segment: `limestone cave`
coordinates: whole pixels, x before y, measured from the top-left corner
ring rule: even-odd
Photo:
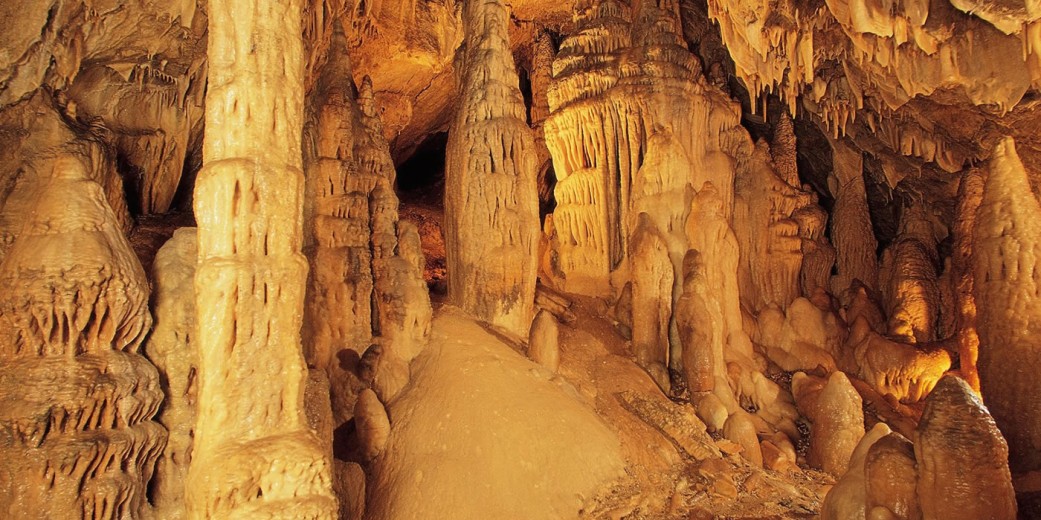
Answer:
[[[0,5],[0,519],[670,520],[751,519],[906,520],[1041,520],[1041,2],[974,0],[1,0]]]

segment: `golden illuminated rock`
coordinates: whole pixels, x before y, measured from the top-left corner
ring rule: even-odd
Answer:
[[[148,483],[167,438],[167,431],[152,420],[163,398],[156,369],[137,352],[153,321],[148,309],[148,281],[105,198],[102,187],[89,178],[83,157],[66,153],[53,159],[49,175],[38,175],[30,189],[34,205],[0,264],[0,279],[6,289],[0,295],[0,389],[4,397],[0,423],[0,502],[11,517],[96,518],[138,517],[149,513]]]
[[[247,3],[216,0],[209,3],[209,84],[206,97],[206,130],[203,151],[204,165],[195,187],[194,208],[198,226],[198,263],[195,280],[199,364],[197,421],[187,497],[189,518],[264,516],[290,518],[335,518],[337,500],[332,494],[330,460],[304,417],[304,391],[307,374],[299,339],[308,263],[301,253],[304,187],[301,146],[304,110],[301,2]]]
[[[915,433],[914,447],[918,468],[917,489],[923,518],[971,519],[976,518],[1015,519],[1017,508],[1009,468],[1009,451],[1005,441],[983,403],[965,382],[956,376],[945,376],[927,399],[921,421]]]
[[[445,188],[445,225],[449,279],[449,297],[456,305],[490,323],[520,336],[527,333],[533,314],[538,238],[538,216],[535,145],[526,117],[512,56],[509,52],[507,25],[509,16],[506,6],[495,0],[468,0],[464,5],[465,47],[461,79],[461,98],[447,146]]]
[[[1012,140],[1008,139],[998,144],[988,168],[988,173],[975,223],[975,237],[973,245],[974,293],[978,311],[977,326],[979,337],[979,369],[980,385],[987,406],[1008,442],[1011,467],[1016,470],[1032,470],[1041,468],[1041,405],[1033,370],[1041,361],[1041,345],[1032,330],[1041,307],[1037,294],[1038,280],[1035,265],[1041,255],[1041,206],[1031,192],[1026,172]]]

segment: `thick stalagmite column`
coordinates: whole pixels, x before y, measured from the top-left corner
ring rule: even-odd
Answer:
[[[467,0],[464,5],[465,51],[462,64],[461,96],[447,145],[445,203],[447,262],[449,277],[449,297],[452,302],[483,320],[522,336],[526,334],[531,321],[536,275],[536,252],[539,229],[535,178],[536,156],[532,134],[526,123],[525,108],[507,38],[508,11],[499,0]]]
[[[191,518],[334,518],[337,509],[331,490],[329,461],[306,422],[303,408],[306,373],[301,350],[300,332],[307,267],[301,250],[303,179],[301,161],[304,79],[300,0],[213,0],[209,2],[209,83],[206,101],[206,129],[203,153],[204,165],[195,188],[199,264],[195,279],[199,362],[198,420],[188,486],[188,509]]]
[[[860,151],[841,141],[832,142],[835,188],[835,202],[832,218],[832,238],[837,255],[837,275],[832,281],[832,293],[840,294],[849,287],[854,279],[860,280],[863,284],[875,289],[877,281],[877,244],[872,227],[867,201],[863,173],[863,158]]]
[[[1017,154],[1013,141],[1009,138],[999,143],[992,157],[975,225],[975,240],[973,245],[974,291],[978,311],[979,357],[978,368],[983,399],[1008,442],[1011,466],[1014,471],[1041,470],[1041,387],[1037,380],[1041,365],[1041,340],[1038,329],[1041,318],[1041,219],[1041,206],[1032,193],[1024,167]]]

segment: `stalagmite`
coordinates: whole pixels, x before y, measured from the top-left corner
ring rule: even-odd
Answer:
[[[558,369],[560,360],[558,323],[554,315],[545,310],[540,310],[534,320],[528,338],[528,356],[535,362],[555,373]]]
[[[757,435],[755,425],[751,417],[747,412],[739,411],[728,418],[723,428],[723,435],[729,440],[737,444],[742,448],[741,455],[748,463],[761,468],[763,464],[763,456]]]
[[[764,140],[759,142],[735,181],[734,229],[741,247],[742,302],[756,312],[769,307],[784,309],[799,295],[802,261],[802,243],[797,222],[791,218],[796,210],[811,203],[810,196],[781,175],[791,176],[792,171],[780,172],[771,164],[770,151]],[[798,182],[797,171],[794,180]]]
[[[630,244],[629,256],[633,278],[632,301],[632,320],[633,352],[639,364],[647,369],[663,388],[667,388],[669,360],[669,325],[672,314],[672,290],[674,282],[674,274],[665,243],[646,214],[641,214],[640,220]]]
[[[195,279],[199,360],[198,420],[187,497],[190,518],[263,516],[277,518],[334,518],[337,503],[331,492],[330,460],[304,417],[304,387],[307,376],[299,339],[308,266],[301,252],[303,180],[301,146],[303,122],[303,47],[301,39],[301,3],[295,0],[273,4],[216,0],[209,2],[209,85],[207,90],[204,165],[196,183],[194,206],[198,226],[198,264]]]
[[[954,332],[958,346],[959,372],[965,381],[976,391],[980,391],[980,382],[977,367],[979,348],[979,337],[977,331],[977,311],[974,290],[973,254],[974,246],[974,232],[977,210],[982,200],[985,179],[981,169],[972,169],[963,174],[959,187],[955,221],[952,227],[953,242],[950,267],[952,274],[956,304]]]
[[[884,423],[879,422],[867,432],[859,442],[849,459],[848,470],[836,483],[827,494],[821,507],[821,520],[857,520],[866,518],[867,488],[866,474],[865,469],[868,455],[872,447],[879,441],[892,433],[889,427]]]
[[[830,281],[832,270],[836,260],[836,251],[825,235],[828,221],[828,213],[814,202],[796,210],[791,217],[798,225],[801,242],[802,262],[800,277],[800,284],[803,295],[810,296],[819,290],[826,291],[830,289]]]
[[[709,308],[711,296],[708,292],[707,281],[705,277],[705,267],[698,252],[692,249],[685,255],[683,265],[683,292],[676,305],[674,313],[682,348],[682,360],[683,372],[689,392],[709,392],[714,389],[717,360],[713,359],[712,341],[714,327]]]
[[[937,269],[939,261],[936,238],[931,224],[920,205],[915,205],[904,209],[901,219],[900,232],[895,242],[887,248],[883,256],[879,279],[879,285],[885,301],[885,310],[888,317],[888,335],[912,343],[928,342],[936,339],[936,329],[939,321],[940,294]]]
[[[450,301],[479,318],[519,336],[526,335],[532,318],[536,273],[536,252],[539,234],[534,140],[526,123],[525,110],[507,37],[508,11],[498,0],[467,0],[463,12],[466,35],[465,50],[462,60],[461,95],[446,151],[445,224]]]
[[[899,433],[891,433],[875,443],[868,451],[864,469],[865,473],[866,495],[865,512],[867,520],[919,520],[921,516],[916,489],[917,471],[913,444]]]
[[[1005,441],[983,403],[967,384],[955,375],[942,378],[927,400],[914,440],[914,449],[918,467],[917,489],[923,518],[941,518],[954,520],[988,518],[999,520],[1016,518],[1017,507],[1009,469],[1010,455]]]
[[[360,456],[364,462],[370,461],[381,453],[385,448],[390,432],[390,423],[385,408],[376,395],[372,390],[367,389],[362,391],[358,398],[354,413],[359,446]]]
[[[797,389],[793,378],[793,392],[799,400],[799,408],[812,422],[810,433],[810,450],[807,458],[811,465],[835,476],[840,476],[847,471],[851,456],[864,434],[864,420],[861,397],[842,372],[834,372],[820,389],[818,395],[811,397],[800,395],[812,391]]]
[[[0,265],[0,355],[0,389],[5,403],[0,411],[0,501],[6,514],[13,518],[136,518],[148,514],[147,485],[167,437],[167,431],[152,420],[163,398],[156,369],[136,352],[153,322],[148,310],[148,283],[143,270],[122,233],[100,185],[90,179],[82,156],[66,154],[55,157],[49,175],[37,177],[29,195],[33,208]]]
[[[1041,206],[1031,192],[1026,171],[1010,138],[997,145],[988,168],[988,174],[975,223],[975,239],[973,243],[974,291],[978,312],[977,325],[979,337],[979,373],[981,390],[988,408],[1008,442],[1012,469],[1018,471],[1041,470],[1041,387],[1037,383],[1037,371],[1041,365],[1041,339],[1034,330],[1041,314],[1041,268],[1036,264],[1041,257]]]
[[[834,171],[832,184],[835,203],[831,221],[832,231],[831,236],[837,255],[837,276],[832,279],[831,288],[833,293],[840,294],[849,287],[854,280],[858,280],[869,288],[875,288],[877,283],[876,241],[872,227],[867,203],[863,173],[863,153],[843,141],[832,142]]]
[[[193,341],[196,317],[193,284],[197,259],[197,230],[193,228],[182,228],[157,252],[153,268],[155,284],[154,304],[155,322],[154,328],[143,348],[145,353],[158,369],[165,394],[164,401],[156,420],[169,430],[169,440],[156,466],[151,498],[157,515],[163,518],[182,519],[186,516],[185,499],[186,480],[191,459],[194,427],[196,423],[198,354]]]

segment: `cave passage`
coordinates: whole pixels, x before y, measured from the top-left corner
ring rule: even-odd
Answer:
[[[430,135],[418,145],[413,154],[402,162],[397,169],[396,189],[400,202],[400,217],[415,224],[419,231],[423,251],[425,258],[424,278],[434,298],[442,296],[446,293],[446,255],[442,226],[444,214],[445,164],[445,154],[448,136],[447,132],[439,132]]]

